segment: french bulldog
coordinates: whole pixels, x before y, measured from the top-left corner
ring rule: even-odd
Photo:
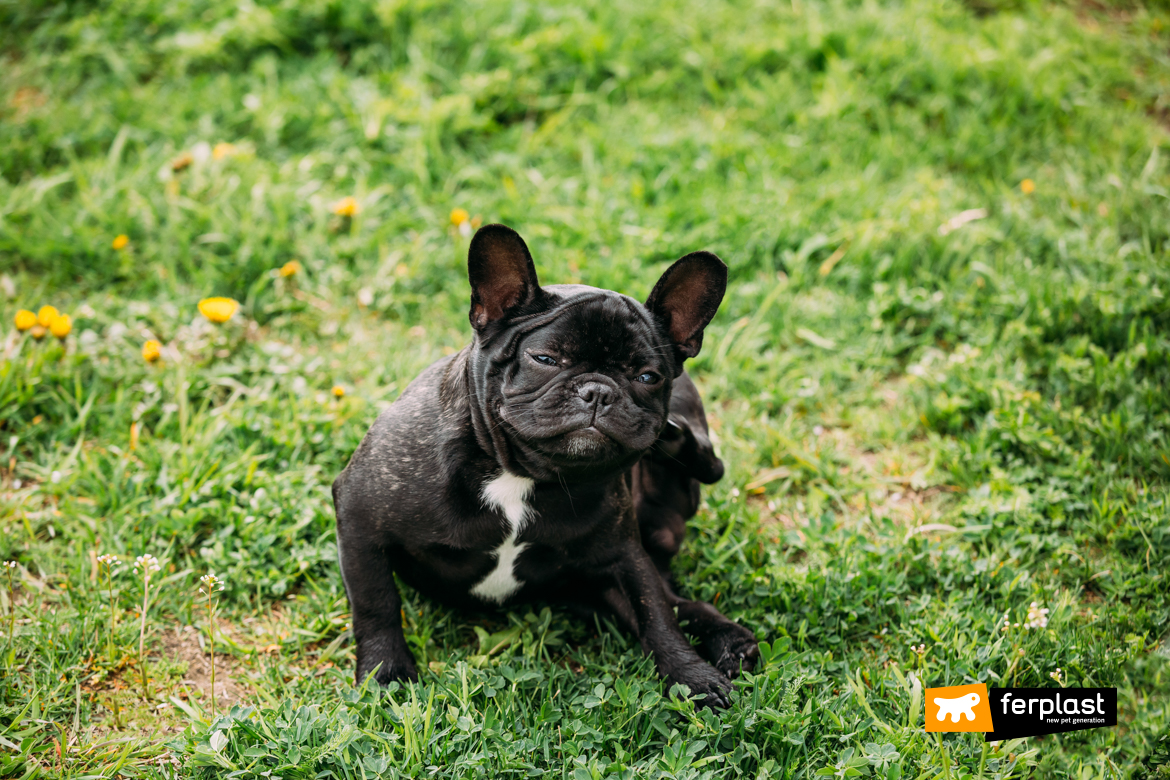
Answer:
[[[484,225],[469,245],[471,345],[425,369],[374,423],[333,486],[341,573],[351,608],[359,682],[373,672],[378,683],[419,678],[404,637],[395,575],[423,595],[457,607],[479,608],[538,600],[607,612],[636,637],[667,682],[685,684],[704,706],[727,707],[732,678],[759,658],[755,635],[706,604],[679,597],[669,580],[669,559],[679,549],[685,520],[698,506],[689,479],[717,479],[723,467],[710,449],[699,394],[683,372],[683,361],[699,353],[705,328],[715,314],[726,289],[726,266],[711,252],[696,252],[679,259],[661,276],[644,305],[616,292],[580,285],[540,286],[529,249],[516,231],[502,225]],[[645,507],[651,531],[641,529],[637,506]],[[680,619],[699,643],[695,648],[680,628]]]

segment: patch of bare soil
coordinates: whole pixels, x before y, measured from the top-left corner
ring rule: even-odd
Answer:
[[[947,495],[953,491],[945,486],[936,486],[921,490],[906,489],[889,492],[884,501],[873,505],[874,509],[900,521],[904,525],[911,528],[927,523],[942,514]]]
[[[938,484],[928,443],[919,439],[892,441],[889,433],[891,422],[908,417],[907,382],[901,377],[881,384],[873,391],[882,404],[854,411],[847,424],[816,426],[811,447],[830,449],[838,457],[840,482],[835,504],[846,511],[846,522],[867,516],[890,519],[907,530],[934,523],[946,513],[954,488]],[[744,486],[750,500],[759,501],[763,523],[797,531],[808,523],[808,515],[799,494],[786,495],[773,493],[771,501],[763,495],[795,472],[785,467],[763,470]]]
[[[191,626],[181,626],[165,632],[162,637],[164,647],[163,652],[167,659],[187,663],[187,670],[179,684],[198,693],[201,704],[209,703],[211,694],[211,659],[206,634]],[[217,646],[215,661],[215,694],[218,706],[223,707],[241,702],[247,694],[247,690],[239,680],[242,676],[236,663]]]

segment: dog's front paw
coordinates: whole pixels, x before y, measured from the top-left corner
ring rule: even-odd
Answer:
[[[705,639],[704,646],[704,653],[717,669],[730,679],[735,679],[743,671],[753,671],[759,658],[758,642],[753,632],[736,624],[729,623],[725,628]]]
[[[415,662],[409,652],[391,653],[370,652],[359,645],[356,675],[356,681],[359,685],[368,676],[373,674],[375,682],[382,686],[386,686],[391,682],[417,682],[419,677]]]
[[[697,661],[667,675],[668,688],[675,683],[686,685],[690,690],[692,696],[697,697],[696,703],[697,707],[725,708],[729,706],[731,685],[727,677],[709,664]]]
[[[374,674],[374,679],[380,686],[386,686],[392,682],[406,683],[411,682],[417,682],[419,678],[418,671],[412,659],[409,663],[382,664]],[[359,675],[359,681],[366,675]]]

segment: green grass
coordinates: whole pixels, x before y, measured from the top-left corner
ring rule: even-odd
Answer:
[[[1170,760],[1170,303],[1170,144],[1162,122],[1170,105],[1170,14],[1162,3],[1071,6],[1036,2],[669,2],[660,4],[158,0],[60,4],[0,0],[0,558],[16,560],[15,637],[9,642],[7,588],[0,697],[0,777],[610,777],[1017,777],[1166,777]],[[462,615],[405,592],[405,630],[424,676],[385,698],[352,685],[353,654],[327,489],[374,418],[425,365],[467,342],[466,240],[449,223],[452,208],[514,226],[528,239],[544,282],[579,281],[644,296],[669,260],[700,247],[717,251],[731,266],[729,293],[693,366],[729,474],[710,490],[676,568],[687,589],[758,632],[766,659],[723,714],[699,711],[665,691],[635,643],[606,625],[583,624],[554,609]],[[920,685],[1054,686],[1058,666],[1068,686],[1118,686],[1119,727],[1002,744],[985,752],[980,734],[925,735]],[[153,553],[164,562],[147,625],[148,691],[136,662],[141,584],[129,570],[114,578],[117,650],[107,652],[111,593],[95,576],[94,555]],[[196,580],[210,569],[226,579],[215,646],[233,698],[216,719],[196,669],[207,613]],[[17,335],[12,315],[50,302],[75,318],[66,344]],[[244,309],[224,327],[204,322],[195,304],[208,295],[234,296]],[[1003,620],[1023,623],[1031,601],[1050,609],[1048,628],[999,630]],[[364,206],[351,223],[333,216],[330,205],[351,194]],[[160,365],[140,358],[147,337],[167,345]],[[948,232],[939,227],[969,208],[988,213]],[[187,150],[196,162],[175,174],[170,162]],[[295,258],[304,270],[284,279],[275,270]],[[235,155],[207,157],[217,142],[233,142]]]

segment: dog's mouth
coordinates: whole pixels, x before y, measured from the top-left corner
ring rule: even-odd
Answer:
[[[595,458],[599,455],[608,454],[616,443],[613,439],[593,425],[573,431],[564,435],[564,451],[570,458],[590,460]]]
[[[524,414],[516,414],[513,410],[501,409],[500,420],[524,446],[548,461],[556,469],[588,469],[607,468],[636,455],[639,450],[631,421],[622,422],[599,415],[586,414],[568,415],[541,424]]]
[[[630,452],[629,447],[614,434],[606,431],[600,426],[588,424],[546,439],[538,445],[539,450],[554,463],[564,468],[605,466],[625,458]]]

